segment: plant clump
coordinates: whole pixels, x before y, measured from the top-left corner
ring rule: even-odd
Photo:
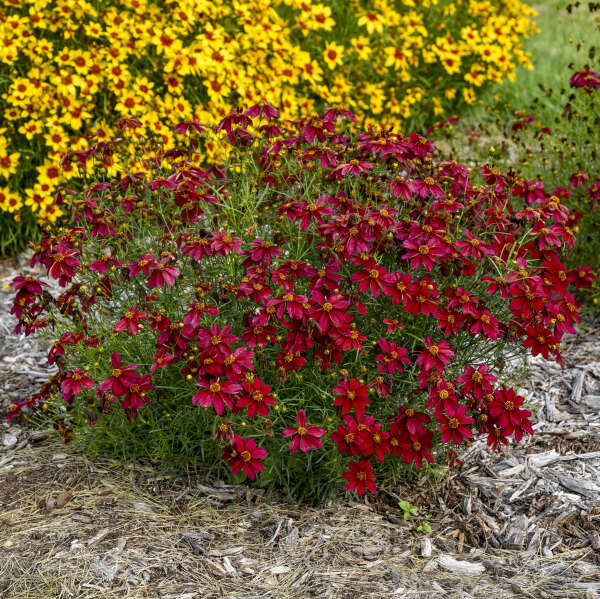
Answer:
[[[44,238],[34,251],[32,264],[41,263],[64,290],[53,296],[40,279],[18,276],[13,282],[18,332],[40,335],[51,343],[47,361],[59,368],[38,394],[13,404],[10,418],[51,419],[67,440],[79,439],[87,451],[169,464],[200,463],[215,475],[245,478],[301,496],[321,497],[333,491],[337,480],[361,494],[407,470],[418,470],[438,458],[456,460],[457,449],[482,434],[494,450],[533,432],[524,398],[508,385],[503,367],[512,356],[528,352],[561,362],[560,340],[580,319],[572,290],[591,284],[589,268],[567,268],[560,254],[575,244],[571,214],[558,195],[529,179],[484,168],[476,173],[453,161],[436,162],[436,149],[424,136],[358,127],[351,112],[336,110],[294,121],[280,120],[271,104],[232,110],[214,130],[232,146],[227,161],[200,168],[189,160],[207,132],[192,121],[175,127],[179,148],[168,151],[139,136],[139,122],[127,119],[121,138],[65,156],[84,169],[88,184],[82,193],[62,191],[74,224]],[[106,153],[135,153],[142,168],[114,176],[104,167]]]

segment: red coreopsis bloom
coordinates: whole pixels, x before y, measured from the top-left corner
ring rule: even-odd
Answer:
[[[502,338],[502,333],[500,332],[498,319],[494,316],[486,309],[475,316],[475,319],[469,330],[474,335],[480,333],[492,340],[496,340]]]
[[[389,446],[390,433],[381,429],[381,425],[379,422],[375,422],[360,432],[360,447],[365,457],[368,457],[374,454],[380,462],[384,461],[385,455],[390,452],[390,444]]]
[[[238,337],[230,332],[233,328],[230,324],[221,329],[215,322],[209,329],[201,328],[198,332],[198,345],[205,349],[209,349],[213,352],[222,357],[223,359],[231,353],[231,345],[238,341]]]
[[[43,287],[47,286],[47,284],[38,280],[34,277],[29,275],[30,276],[18,276],[13,278],[10,284],[10,287],[14,287],[15,291],[25,293],[32,296],[37,296],[41,295],[43,291]]]
[[[533,433],[529,419],[531,412],[521,408],[525,400],[520,396],[511,388],[503,387],[494,391],[494,399],[489,404],[489,413],[493,418],[495,423],[504,429],[504,433],[509,435],[514,433],[516,442],[521,440],[524,432]]]
[[[470,425],[475,422],[473,418],[466,415],[466,406],[462,405],[450,406],[446,414],[442,413],[436,414],[436,418],[439,424],[438,430],[442,432],[441,443],[446,443],[450,441],[458,445],[462,443],[464,439],[471,439],[473,435]]]
[[[232,252],[239,254],[242,253],[241,247],[242,239],[238,237],[233,237],[221,229],[218,233],[214,232],[212,233],[211,248],[212,252],[217,255],[225,256]]]
[[[219,314],[219,311],[217,307],[209,306],[200,301],[196,301],[191,304],[189,309],[183,319],[184,324],[194,329],[197,328],[203,315],[207,314],[215,316]]]
[[[136,383],[139,377],[135,371],[138,366],[134,364],[123,366],[121,364],[121,356],[116,352],[111,355],[111,361],[113,368],[111,375],[99,386],[99,391],[110,391],[116,396],[121,396],[126,394],[129,387]]]
[[[179,270],[173,266],[168,266],[169,257],[164,257],[160,262],[152,271],[148,279],[148,285],[149,289],[153,289],[157,287],[161,287],[165,285],[171,286],[175,286],[175,279],[180,276]]]
[[[301,320],[308,305],[308,298],[304,295],[299,295],[289,292],[282,295],[284,296],[269,298],[265,303],[265,307],[275,307],[275,313],[278,319],[281,320],[286,312],[289,318]]]
[[[74,396],[80,393],[83,388],[90,389],[94,386],[94,382],[90,377],[86,375],[84,371],[80,369],[76,369],[73,371],[68,372],[66,376],[61,383],[61,390],[63,395],[63,399],[69,404]]]
[[[148,406],[151,404],[146,392],[155,387],[151,383],[151,374],[147,374],[138,378],[136,382],[128,388],[122,403],[122,409],[131,409],[138,411],[144,402]]]
[[[420,241],[413,239],[405,239],[402,244],[408,251],[404,253],[401,257],[409,261],[411,268],[416,269],[423,267],[430,271],[433,269],[434,265],[440,263],[442,257],[446,255],[447,251],[436,239],[432,238],[426,240]]]
[[[393,319],[385,318],[382,322],[388,326],[387,332],[388,334],[392,334],[397,330],[399,330],[403,328],[403,326],[397,319]]]
[[[441,186],[431,177],[428,177],[424,179],[413,179],[409,184],[411,190],[422,198],[427,198],[431,194],[437,200],[441,200],[445,198],[445,193]]]
[[[342,414],[348,414],[353,408],[361,421],[364,417],[364,411],[366,406],[371,403],[367,395],[368,387],[360,383],[359,379],[355,379],[345,380],[338,384],[332,391],[337,395],[333,405],[342,408]]]
[[[237,379],[244,375],[249,371],[255,370],[253,360],[255,354],[243,346],[237,348],[231,353],[224,357],[223,361],[226,371],[230,378]]]
[[[476,238],[473,235],[469,230],[466,229],[463,231],[468,240],[459,240],[454,243],[454,246],[459,249],[460,253],[464,256],[473,258],[474,260],[481,261],[486,256],[494,255],[494,250],[489,246],[487,244]]]
[[[344,425],[338,425],[337,430],[330,435],[332,440],[338,444],[338,449],[341,454],[352,456],[357,456],[361,453],[360,440],[360,434],[359,423],[349,414],[344,417]]]
[[[267,384],[263,384],[259,378],[245,379],[242,384],[244,392],[237,401],[237,408],[242,408],[247,407],[248,418],[253,418],[258,414],[263,417],[267,417],[269,410],[269,405],[275,405],[275,399],[270,395],[271,391],[271,387]]]
[[[263,471],[264,465],[262,461],[268,454],[265,448],[257,446],[255,440],[251,438],[245,439],[238,435],[235,435],[232,444],[226,448],[223,454],[222,459],[226,460],[230,465],[233,475],[237,475],[242,470],[248,479],[254,480],[259,473]]]
[[[363,348],[363,342],[367,340],[367,337],[361,333],[355,327],[351,327],[339,331],[339,335],[335,337],[336,347],[342,351],[359,350]]]
[[[139,272],[143,272],[145,276],[150,276],[151,269],[155,268],[159,265],[156,261],[156,257],[152,254],[147,253],[140,257],[133,263],[128,265],[129,273],[129,277],[132,278],[138,274]]]
[[[47,263],[47,274],[53,278],[58,280],[60,285],[63,286],[73,278],[76,270],[80,264],[79,260],[75,256],[79,254],[78,250],[69,247],[65,242],[61,241],[49,255]]]
[[[363,495],[367,489],[372,492],[376,492],[375,477],[373,473],[373,469],[371,463],[367,460],[361,460],[361,462],[350,462],[348,470],[344,472],[342,476],[347,481],[346,486],[346,491],[351,491],[356,490],[358,495]]]
[[[429,423],[431,419],[427,414],[417,411],[412,408],[407,408],[404,406],[400,406],[398,414],[394,420],[397,426],[400,426],[405,428],[411,436],[417,436],[422,435],[425,431],[425,425]]]
[[[540,354],[547,359],[550,352],[557,343],[552,331],[541,323],[537,323],[533,326],[528,326],[525,330],[528,337],[522,342],[522,346],[531,348],[531,352],[532,356],[536,356]]]
[[[434,459],[430,451],[433,447],[433,431],[426,430],[422,433],[400,441],[400,454],[404,463],[415,463],[419,470],[422,466],[423,458],[429,462],[433,463]]]
[[[332,172],[340,178],[344,177],[348,174],[358,177],[360,177],[362,173],[367,172],[375,167],[373,164],[368,162],[352,159],[347,163],[338,165]]]
[[[318,327],[322,333],[326,333],[331,327],[337,328],[341,328],[345,325],[348,325],[352,320],[352,315],[345,311],[350,307],[350,302],[346,300],[342,294],[334,294],[327,298],[319,291],[314,291],[312,296],[313,304],[307,314],[316,321]]]
[[[196,384],[203,389],[196,393],[192,398],[192,405],[200,404],[201,407],[206,408],[212,406],[218,415],[222,414],[226,405],[231,411],[234,407],[236,398],[238,393],[242,392],[242,386],[227,380],[223,381],[217,379],[213,381],[199,380]]]
[[[374,297],[378,297],[383,289],[384,295],[389,295],[387,288],[394,283],[394,276],[387,272],[385,268],[377,265],[375,261],[371,258],[367,262],[362,264],[364,270],[355,273],[351,275],[351,281],[359,283],[359,292],[363,293],[368,289]]]
[[[311,425],[306,425],[306,415],[304,410],[299,410],[296,417],[298,428],[291,427],[285,428],[282,433],[282,438],[292,436],[289,447],[292,453],[296,452],[300,450],[306,454],[311,449],[322,449],[322,443],[320,438],[326,434],[326,429]]]
[[[146,311],[139,311],[137,306],[133,306],[115,325],[114,330],[116,332],[121,332],[128,330],[130,334],[135,335],[139,332],[139,321],[146,319]]]
[[[456,382],[462,386],[462,392],[465,394],[472,394],[475,398],[480,399],[491,392],[493,384],[497,379],[495,376],[489,373],[489,366],[486,364],[482,364],[476,369],[472,365],[465,366],[464,373],[456,378]]]
[[[426,348],[417,358],[417,364],[423,371],[427,372],[435,369],[442,372],[446,366],[450,363],[452,357],[455,355],[446,341],[439,341],[436,345],[428,335],[422,340],[426,347]]]
[[[250,322],[250,326],[245,329],[243,335],[242,340],[252,348],[258,345],[264,347],[270,342],[276,343],[277,327],[262,324],[260,317],[254,317]]]
[[[437,310],[437,301],[439,294],[435,283],[428,275],[419,280],[412,287],[412,293],[405,295],[404,309],[414,315],[422,314],[427,315],[434,314]]]
[[[398,346],[398,344],[394,342],[389,342],[384,338],[380,338],[378,342],[379,347],[383,350],[383,353],[377,355],[375,359],[378,364],[378,372],[394,374],[396,372],[403,373],[403,364],[410,364],[410,360],[406,357],[408,352],[406,348]]]
[[[242,263],[246,268],[258,263],[271,264],[274,257],[281,257],[281,253],[277,246],[266,240],[257,237],[252,243],[250,249],[243,253],[249,257]]]

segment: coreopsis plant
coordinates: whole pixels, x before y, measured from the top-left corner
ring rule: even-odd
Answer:
[[[172,464],[200,463],[214,474],[283,488],[297,496],[323,497],[341,484],[362,495],[406,469],[419,470],[435,460],[454,459],[462,446],[482,434],[494,450],[533,432],[524,399],[506,384],[503,364],[514,355],[528,352],[561,361],[560,340],[580,319],[571,288],[586,284],[588,276],[566,268],[560,253],[574,244],[570,213],[557,196],[515,176],[484,170],[479,174],[451,161],[435,163],[435,147],[421,135],[360,128],[350,112],[335,110],[293,121],[277,120],[277,111],[268,104],[233,110],[214,128],[232,148],[227,161],[200,168],[188,160],[206,132],[185,122],[176,127],[179,148],[167,152],[138,136],[139,122],[129,119],[119,140],[93,143],[89,150],[65,156],[85,169],[88,185],[82,194],[63,193],[75,226],[46,237],[33,253],[32,264],[42,264],[63,290],[56,295],[34,277],[18,277],[12,282],[17,330],[49,341],[48,362],[59,368],[38,394],[13,404],[9,417],[25,419],[51,418],[66,440],[77,439],[86,451]],[[105,154],[124,145],[145,167],[114,178],[105,167]]]
[[[63,208],[53,200],[58,184],[78,177],[77,169],[57,169],[58,155],[64,151],[85,149],[88,134],[107,140],[119,134],[115,122],[119,117],[134,117],[142,123],[144,133],[160,133],[167,149],[176,143],[172,127],[183,120],[216,122],[238,104],[269,100],[279,105],[286,119],[327,106],[344,105],[366,122],[389,126],[454,109],[457,102],[472,102],[485,84],[513,77],[516,63],[529,64],[521,42],[534,31],[533,11],[519,0],[481,1],[423,0],[328,1],[292,0],[180,0],[171,3],[154,0],[22,0],[1,0],[0,13],[0,254],[19,245],[30,232],[31,222],[52,223],[63,215]],[[208,137],[194,162],[223,155],[227,147]],[[106,166],[113,175],[123,165],[116,156]]]

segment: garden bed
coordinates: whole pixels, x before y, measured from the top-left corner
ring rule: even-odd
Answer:
[[[588,324],[563,344],[566,368],[532,359],[528,398],[535,410],[535,436],[498,454],[486,452],[485,440],[476,441],[463,455],[464,466],[439,482],[427,477],[414,487],[385,488],[361,504],[341,499],[318,507],[299,507],[248,488],[210,484],[195,475],[167,476],[145,466],[127,466],[103,459],[91,462],[50,434],[2,424],[0,455],[0,595],[15,599],[40,597],[158,597],[165,598],[354,597],[596,597],[600,588],[600,331]],[[10,289],[0,290],[0,412],[5,416],[9,403],[36,388],[45,377],[45,353],[30,340],[11,334]],[[430,515],[431,534],[426,537],[415,530],[420,517],[406,523],[398,506],[399,499],[420,507],[418,516]],[[0,263],[0,288],[17,273],[27,272],[26,261],[19,259]]]

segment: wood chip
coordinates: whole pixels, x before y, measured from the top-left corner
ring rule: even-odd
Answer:
[[[448,555],[444,555],[437,558],[438,565],[444,569],[450,572],[462,575],[471,576],[475,576],[481,574],[485,571],[485,567],[482,563],[476,562],[460,561]]]
[[[421,556],[426,558],[431,557],[432,553],[432,544],[431,539],[427,537],[423,537],[420,541],[420,550]]]

